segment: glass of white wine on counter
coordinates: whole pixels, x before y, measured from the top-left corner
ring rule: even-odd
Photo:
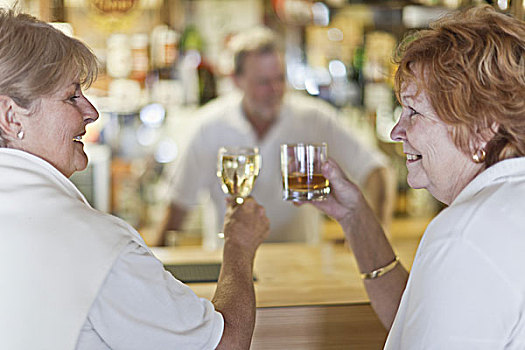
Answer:
[[[220,178],[222,190],[234,198],[235,203],[242,204],[245,198],[250,195],[256,179],[259,174],[261,166],[261,157],[257,147],[221,147],[218,152],[217,176]]]

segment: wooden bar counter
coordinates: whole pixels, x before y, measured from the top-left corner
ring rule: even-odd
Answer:
[[[370,305],[352,252],[336,239],[323,241],[320,245],[311,245],[291,243],[264,243],[258,250],[255,262],[254,271],[256,278],[255,287],[257,302],[257,320],[251,349],[382,349],[387,333],[378,320]],[[221,262],[222,251],[207,251],[198,246],[182,246],[180,247],[160,247],[151,249],[164,264],[207,262]],[[392,239],[394,247],[405,267],[410,268],[420,238],[400,236]],[[211,300],[215,289],[215,283],[194,283],[188,285],[200,296]]]

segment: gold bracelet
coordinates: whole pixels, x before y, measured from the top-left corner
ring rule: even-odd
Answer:
[[[396,255],[394,260],[392,262],[385,266],[374,270],[368,273],[362,273],[360,277],[364,280],[369,279],[374,279],[380,277],[394,269],[399,263],[399,257]]]

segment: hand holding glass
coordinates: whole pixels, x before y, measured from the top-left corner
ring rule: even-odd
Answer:
[[[281,168],[283,184],[283,199],[293,201],[301,201],[322,200],[326,198],[330,192],[329,182],[322,174],[321,167],[327,158],[327,147],[326,143],[316,144],[300,144],[285,144],[281,145]]]
[[[234,199],[237,204],[242,204],[245,197],[249,196],[253,188],[256,179],[259,173],[261,164],[261,158],[257,147],[220,147],[218,154],[217,176],[221,179],[221,185],[222,189],[226,194],[230,194]]]

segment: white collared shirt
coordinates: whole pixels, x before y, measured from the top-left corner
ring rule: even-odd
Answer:
[[[442,211],[429,225],[419,246],[402,300],[384,349],[456,349],[460,350],[477,349],[525,349],[525,343],[525,257],[525,158],[516,158],[502,161],[485,170],[468,184],[448,208]]]
[[[164,270],[161,262],[155,258],[138,233],[129,225],[120,219],[93,209],[74,185],[52,165],[40,158],[20,150],[0,148],[0,215],[2,244],[0,250],[0,348],[5,349],[119,349],[214,349],[221,339],[224,325],[222,315],[215,311],[211,302],[197,297],[191,290]]]
[[[157,350],[178,349],[212,350],[218,345],[223,333],[224,323],[222,315],[216,311],[210,301],[197,297],[189,287],[177,280],[168,272],[164,270],[162,263],[143,247],[132,242],[122,252],[109,273],[92,306],[80,333],[76,350],[98,350],[121,349],[132,350],[153,349]]]

